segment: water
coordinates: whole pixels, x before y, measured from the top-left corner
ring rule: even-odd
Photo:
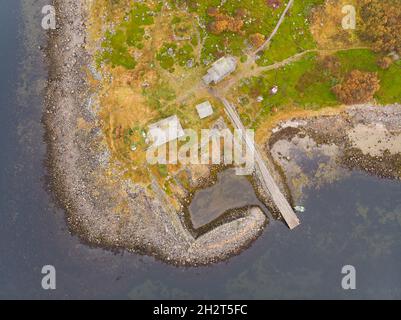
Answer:
[[[218,179],[214,185],[196,192],[189,207],[190,216],[193,228],[197,229],[206,225],[214,221],[225,213],[233,209],[242,208],[249,206],[258,206],[265,209],[263,205],[258,199],[249,180],[244,176],[235,175],[235,169],[229,169],[218,174]]]
[[[55,205],[46,186],[45,147],[41,122],[43,83],[46,74],[37,48],[44,40],[40,25],[40,9],[47,1],[7,1],[2,4],[0,30],[2,42],[0,83],[1,87],[0,166],[0,298],[229,298],[401,298],[401,183],[380,179],[356,172],[344,180],[325,186],[318,190],[309,190],[305,213],[300,215],[302,225],[292,232],[279,222],[272,223],[250,249],[225,263],[203,268],[175,268],[149,258],[125,253],[116,254],[81,244],[77,237],[69,234],[65,223],[63,211]],[[341,267],[347,264],[353,264],[357,270],[357,291],[345,291],[341,289]],[[48,264],[55,265],[57,272],[57,288],[54,292],[41,290],[41,267]],[[23,24],[29,23],[29,38],[22,32]],[[29,52],[24,49],[25,44],[30,46]],[[24,17],[31,17],[29,21],[24,21]]]

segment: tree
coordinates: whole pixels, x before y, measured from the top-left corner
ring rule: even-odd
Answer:
[[[371,42],[375,51],[389,53],[394,51],[401,55],[401,2],[393,0],[362,0],[361,13],[361,17],[363,21],[362,31],[359,36],[365,41]]]
[[[225,31],[227,30],[228,22],[229,21],[223,20],[213,21],[209,26],[209,31],[214,34],[220,34]]]
[[[378,77],[377,73],[367,72],[363,72],[359,70],[354,70],[350,72],[342,83],[333,87],[333,91],[341,102],[348,105],[352,104],[356,104],[365,103],[372,100],[374,98],[374,94],[380,89],[380,81]]]
[[[244,24],[244,23],[241,19],[237,19],[231,18],[229,20],[228,27],[227,29],[232,32],[236,33],[240,32]]]
[[[264,35],[259,33],[255,33],[250,36],[250,41],[252,45],[256,48],[258,48],[262,46],[265,41],[265,37]]]
[[[226,14],[219,12],[217,8],[210,7],[207,11],[209,16],[213,17],[214,21],[211,22],[208,27],[209,31],[214,34],[220,34],[224,32],[229,31],[235,33],[240,33],[242,30],[243,25],[244,27],[244,22],[241,17],[245,16],[245,11],[241,11],[237,10],[235,17],[232,17]]]

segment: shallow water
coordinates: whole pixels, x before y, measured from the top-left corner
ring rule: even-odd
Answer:
[[[236,175],[235,169],[228,169],[218,174],[218,179],[214,185],[196,192],[189,207],[189,211],[192,224],[195,229],[202,227],[212,222],[230,210],[250,206],[258,206],[264,209],[264,207],[256,196],[251,183],[245,176]]]
[[[45,148],[41,123],[43,84],[46,75],[37,46],[44,43],[43,33],[40,29],[40,9],[47,1],[8,1],[2,6],[0,31],[2,40],[0,86],[1,103],[0,202],[0,298],[268,298],[401,298],[401,183],[369,176],[356,172],[343,180],[307,192],[306,212],[300,215],[302,226],[290,232],[281,222],[272,222],[251,248],[227,262],[203,268],[175,268],[149,258],[126,253],[116,254],[100,249],[89,248],[67,232],[63,211],[54,204],[46,185]],[[57,272],[57,290],[44,292],[41,287],[41,267],[48,264],[55,265]],[[357,271],[357,290],[345,291],[341,289],[341,267],[348,264],[354,265]],[[29,37],[22,33],[23,17],[29,17]],[[22,46],[29,45],[29,52]]]

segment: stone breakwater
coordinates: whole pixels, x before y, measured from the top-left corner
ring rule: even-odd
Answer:
[[[93,73],[93,57],[88,50],[86,40],[88,36],[86,24],[90,2],[86,1],[61,0],[55,1],[58,29],[50,32],[47,53],[49,64],[49,72],[45,110],[43,120],[46,130],[46,139],[48,143],[48,163],[51,179],[51,185],[57,199],[65,209],[70,230],[90,245],[113,249],[122,249],[153,256],[171,264],[193,266],[204,265],[224,260],[239,253],[253,242],[261,233],[267,222],[266,216],[257,207],[246,209],[240,218],[216,227],[196,238],[187,229],[180,219],[180,215],[160,190],[156,182],[152,184],[152,190],[124,179],[119,171],[110,167],[108,151],[95,109],[91,107],[93,94],[87,80],[88,71]]]

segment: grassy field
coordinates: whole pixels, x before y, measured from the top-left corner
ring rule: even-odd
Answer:
[[[240,108],[241,117],[253,119],[251,126],[256,129],[260,123],[273,112],[285,111],[288,105],[304,108],[315,109],[324,106],[333,105],[337,103],[335,96],[331,92],[331,80],[329,75],[320,74],[317,68],[317,55],[312,53],[307,55],[301,60],[274,71],[265,72],[262,76],[243,80],[239,90],[241,95],[248,95],[248,99],[251,103]],[[278,86],[278,93],[274,95],[270,92],[273,86]],[[259,103],[255,101],[259,97],[263,97],[263,101]],[[258,110],[255,118],[255,112],[251,113],[254,109]]]
[[[341,62],[342,73],[345,74],[355,69],[372,72],[377,72],[380,79],[381,88],[375,97],[380,104],[389,104],[399,102],[401,102],[401,61],[396,62],[391,65],[389,69],[385,70],[378,67],[377,62],[380,56],[372,51],[367,49],[362,49],[358,50],[352,50],[336,53]]]
[[[383,104],[400,103],[401,101],[401,60],[391,66],[389,70],[383,71],[379,71],[381,82],[381,87],[380,91],[375,95],[379,103]]]
[[[304,1],[295,1],[287,16],[281,26],[279,30],[269,46],[258,61],[258,64],[263,65],[268,65],[283,60],[305,50],[317,48],[315,42],[309,28],[310,23],[309,19],[312,8],[325,2],[322,0],[306,0]]]
[[[204,27],[201,31],[202,40],[204,45],[202,51],[201,60],[210,63],[223,54],[230,54],[239,57],[243,56],[248,49],[248,41],[251,34],[259,33],[268,36],[273,30],[284,7],[282,6],[277,9],[273,9],[268,5],[266,0],[257,0],[247,1],[229,0],[225,1],[217,0],[213,0],[195,1],[188,0],[184,1],[172,1],[175,3],[187,3],[191,12],[196,14],[199,18],[200,23]],[[246,14],[245,22],[241,34],[230,32],[226,32],[216,35],[207,31],[207,27],[214,19],[207,14],[207,9],[211,7],[220,8],[220,12],[233,17],[238,9],[245,10]]]
[[[136,61],[132,54],[132,48],[141,49],[143,48],[143,41],[145,33],[145,26],[153,25],[154,21],[153,16],[156,13],[150,9],[147,5],[139,3],[134,3],[127,18],[122,22],[112,31],[108,30],[105,35],[105,39],[102,44],[103,49],[98,56],[98,64],[105,63],[110,63],[113,67],[120,66],[124,67],[127,69],[134,69],[136,65]],[[160,11],[161,7],[157,6],[156,11]]]
[[[180,0],[131,2],[127,0],[94,0],[96,10],[91,20],[97,48],[100,42],[101,47],[97,54],[98,67],[106,76],[102,82],[101,98],[103,129],[113,155],[127,176],[134,180],[148,183],[153,175],[165,184],[171,173],[177,171],[178,166],[147,166],[145,156],[147,147],[146,132],[148,125],[171,115],[177,115],[183,127],[199,131],[210,127],[220,117],[226,118],[223,106],[210,96],[209,92],[199,86],[202,77],[211,63],[221,56],[230,54],[238,57],[240,62],[245,62],[247,55],[254,50],[249,43],[250,36],[259,33],[267,37],[271,34],[287,2],[283,1],[278,9],[271,8],[265,0],[201,0]],[[322,4],[324,0],[297,0],[268,48],[262,54],[257,64],[265,66],[281,61],[305,50],[316,49],[299,60],[279,69],[266,72],[259,76],[241,80],[236,94],[231,98],[235,100],[245,126],[259,129],[272,115],[283,114],[292,110],[315,110],[340,104],[332,92],[332,87],[341,82],[349,71],[356,69],[378,73],[382,87],[375,97],[379,103],[401,102],[401,91],[400,62],[394,64],[387,70],[380,69],[377,65],[378,54],[366,49],[340,51],[332,53],[339,63],[338,70],[327,70],[317,49],[329,49],[331,44],[329,35],[316,42],[310,30],[312,8]],[[234,18],[241,9],[244,24],[239,32],[224,31],[220,35],[209,32],[208,26],[215,18],[207,13],[210,7],[219,7],[220,13]],[[214,116],[200,120],[194,106],[206,100],[213,102]],[[335,11],[334,7],[323,10],[322,16]],[[270,94],[274,85],[279,87],[277,94]],[[241,65],[236,74],[241,75]],[[102,21],[102,13],[107,13]]]
[[[176,43],[165,43],[157,55],[157,59],[163,69],[169,70],[170,72],[174,72],[174,66],[177,64],[182,67],[190,68],[189,63],[190,62],[194,63],[194,57],[193,53],[194,49],[192,45],[188,43],[185,43],[181,45],[177,45]]]
[[[239,110],[244,123],[256,129],[267,117],[276,112],[285,112],[288,107],[302,109],[315,110],[326,107],[341,105],[332,91],[332,87],[343,80],[350,71],[357,69],[362,71],[377,72],[381,82],[381,88],[375,97],[378,102],[382,104],[401,102],[401,62],[396,62],[387,70],[380,69],[377,64],[379,55],[368,49],[354,49],[345,51],[339,51],[334,55],[339,63],[339,68],[334,71],[324,68],[323,59],[316,53],[308,54],[300,60],[277,70],[266,72],[261,76],[248,79],[243,79],[239,88]],[[272,86],[278,86],[279,90],[277,94],[271,95]],[[255,101],[259,97],[264,97],[262,102]]]

